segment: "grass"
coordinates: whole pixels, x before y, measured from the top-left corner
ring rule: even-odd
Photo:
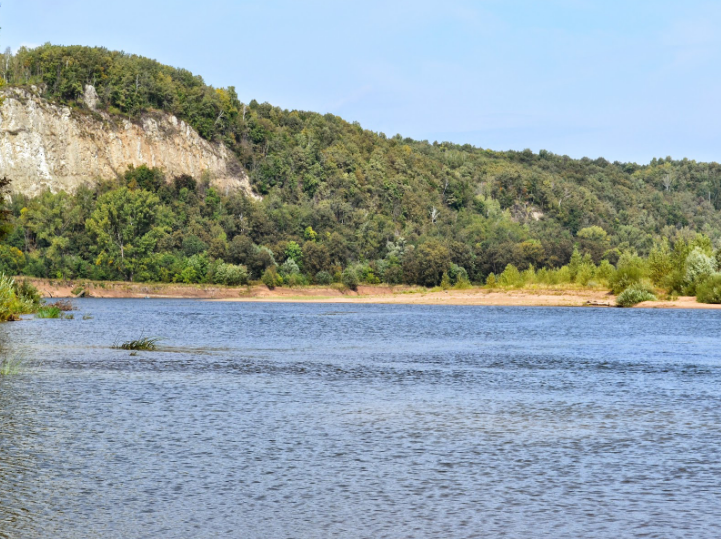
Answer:
[[[22,363],[22,359],[18,357],[5,357],[0,360],[0,377],[15,375],[19,374]]]
[[[119,345],[113,345],[113,348],[117,349],[137,351],[153,351],[157,349],[157,343],[161,340],[158,338],[154,338],[142,337],[139,339],[125,342]]]
[[[57,319],[61,318],[62,313],[61,309],[57,307],[52,305],[47,305],[49,306],[44,306],[39,309],[36,314],[36,318],[45,319]]]

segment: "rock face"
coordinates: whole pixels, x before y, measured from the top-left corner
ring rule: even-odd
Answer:
[[[98,100],[93,87],[85,87],[85,100],[88,111],[77,111],[50,103],[30,91],[14,88],[4,92],[5,99],[0,110],[0,177],[7,176],[11,181],[12,192],[34,196],[45,190],[74,192],[82,184],[92,184],[101,179],[112,179],[124,173],[129,165],[158,167],[164,170],[168,179],[181,174],[188,174],[199,180],[206,174],[212,185],[224,192],[240,190],[254,197],[246,172],[232,153],[222,144],[213,143],[204,139],[189,125],[166,113],[146,114],[136,122],[92,111]]]

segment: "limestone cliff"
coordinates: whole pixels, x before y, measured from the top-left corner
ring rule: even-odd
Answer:
[[[246,173],[233,154],[222,144],[212,143],[204,139],[189,125],[166,113],[146,114],[136,122],[102,113],[93,112],[95,89],[86,88],[86,110],[79,111],[47,102],[31,90],[13,88],[4,92],[5,99],[0,110],[0,177],[6,176],[12,180],[11,191],[33,196],[46,189],[72,192],[83,184],[91,184],[100,179],[111,179],[124,172],[130,164],[163,168],[168,178],[187,173],[199,180],[204,174],[210,177],[211,184],[224,191],[241,190],[254,197]]]

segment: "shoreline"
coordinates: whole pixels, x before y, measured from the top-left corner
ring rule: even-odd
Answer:
[[[504,290],[475,287],[463,290],[433,291],[415,286],[367,285],[359,286],[357,291],[343,290],[337,287],[312,286],[295,288],[278,288],[271,290],[263,285],[232,287],[208,284],[144,283],[43,279],[24,277],[15,278],[27,280],[37,287],[43,296],[52,299],[63,299],[79,297],[157,299],[195,299],[213,301],[242,302],[320,303],[367,304],[500,306],[539,307],[615,307],[615,297],[604,290],[575,288],[529,288]],[[673,301],[642,302],[632,308],[713,309],[721,309],[721,305],[714,305],[697,303],[694,297],[680,297]],[[85,295],[77,295],[80,289]]]

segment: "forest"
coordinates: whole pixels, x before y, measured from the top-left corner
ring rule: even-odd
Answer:
[[[0,246],[0,270],[8,274],[57,278],[234,284],[261,280],[270,287],[339,283],[352,288],[360,283],[415,284],[425,286],[465,286],[470,283],[504,286],[575,283],[584,286],[606,286],[619,293],[632,286],[649,294],[711,294],[718,288],[719,250],[721,243],[721,165],[667,157],[643,165],[557,155],[547,151],[498,151],[444,142],[419,141],[370,131],[333,115],[283,109],[253,100],[242,104],[234,88],[213,88],[196,75],[146,58],[100,48],[47,46],[4,53],[0,73],[10,86],[35,86],[44,98],[85,113],[82,98],[86,83],[95,86],[104,112],[134,120],[151,111],[167,111],[186,121],[207,139],[224,143],[241,160],[261,201],[235,193],[221,193],[209,186],[208,178],[166,177],[162,170],[141,166],[72,194],[47,192],[33,199],[16,194],[7,203],[11,228]]]

